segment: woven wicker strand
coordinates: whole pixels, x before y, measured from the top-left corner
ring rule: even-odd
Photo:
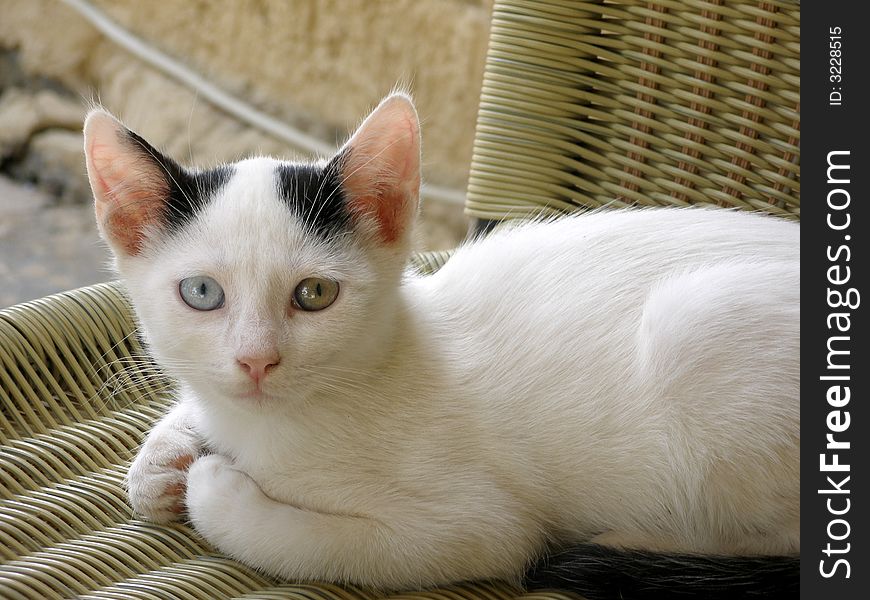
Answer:
[[[575,210],[579,207],[664,206],[707,204],[763,211],[793,219],[800,217],[799,170],[800,7],[797,2],[778,1],[740,2],[713,0],[580,2],[571,0],[496,0],[475,141],[466,212],[480,219],[493,220]]]

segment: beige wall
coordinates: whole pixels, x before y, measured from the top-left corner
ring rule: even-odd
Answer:
[[[426,178],[435,183],[463,187],[467,174],[488,31],[489,5],[488,0],[201,0],[93,0],[94,4],[133,33],[199,71],[221,87],[254,103],[259,108],[335,142],[398,82],[408,83],[416,97],[423,125]],[[205,161],[223,160],[256,151],[289,155],[288,146],[225,117],[189,90],[148,67],[106,39],[60,0],[0,0],[0,46],[17,47],[26,70],[60,80],[85,97],[94,92],[101,102],[172,153]]]
[[[487,42],[491,0],[91,0],[92,4],[136,36],[195,70],[219,87],[247,101],[263,111],[331,143],[340,142],[377,101],[399,83],[414,93],[423,125],[425,180],[463,192],[470,162],[476,113]],[[174,157],[193,164],[211,164],[256,153],[288,157],[305,154],[215,108],[191,90],[116,45],[60,0],[0,0],[0,48],[17,50],[16,64],[30,77],[48,77],[72,91],[72,99],[48,90],[0,89],[0,159],[26,148],[30,172],[53,181],[63,180],[64,196],[88,195],[81,158],[80,122],[89,98],[97,100]],[[418,249],[452,248],[464,235],[466,225],[459,206],[429,201],[424,207]]]

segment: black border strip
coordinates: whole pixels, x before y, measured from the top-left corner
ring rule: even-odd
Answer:
[[[869,377],[867,316],[870,290],[865,286],[869,267],[866,238],[870,235],[868,136],[870,105],[867,82],[867,65],[870,60],[870,30],[864,2],[840,0],[815,0],[802,3],[801,28],[802,94],[802,311],[802,509],[801,596],[807,598],[865,598],[870,585],[870,535],[867,531],[868,485],[866,463],[868,459],[868,383]]]

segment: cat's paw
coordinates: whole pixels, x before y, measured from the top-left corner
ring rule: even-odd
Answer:
[[[126,484],[129,500],[136,514],[152,522],[165,523],[179,519],[184,509],[184,497],[188,469],[198,455],[199,447],[197,440],[190,434],[174,431],[172,435],[164,435],[148,439],[132,463],[126,478]]]
[[[195,529],[216,545],[220,545],[221,535],[227,529],[229,534],[237,530],[238,525],[235,521],[247,511],[253,510],[258,499],[264,496],[257,485],[246,473],[235,467],[232,460],[222,455],[213,454],[198,458],[190,468],[187,482],[186,501],[189,517]]]

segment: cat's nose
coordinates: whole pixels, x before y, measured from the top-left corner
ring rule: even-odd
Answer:
[[[244,372],[256,382],[259,386],[260,382],[271,369],[280,363],[280,357],[277,352],[260,355],[240,356],[235,359]]]

